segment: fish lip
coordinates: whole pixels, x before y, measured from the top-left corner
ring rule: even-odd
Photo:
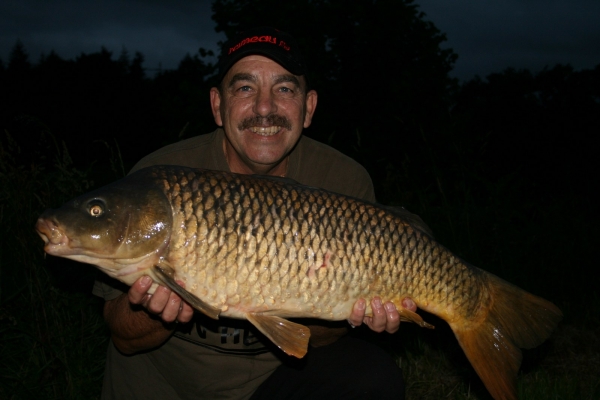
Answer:
[[[37,223],[36,221],[35,229],[42,239],[44,240],[45,244],[50,244],[54,238],[55,240],[62,235],[57,231],[58,227],[56,223],[45,218],[38,218]]]
[[[38,235],[39,235],[44,242],[45,246],[46,245],[50,242],[50,240],[46,234],[37,230]]]
[[[71,250],[71,242],[67,236],[54,220],[41,217],[37,221],[35,227],[38,234],[41,237],[45,244],[44,249],[45,252],[52,255],[62,255],[69,254]]]

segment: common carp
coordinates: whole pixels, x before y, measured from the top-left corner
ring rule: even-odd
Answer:
[[[356,299],[379,297],[396,305],[403,319],[431,328],[418,314],[402,308],[402,298],[411,297],[418,307],[442,318],[449,324],[472,365],[495,399],[516,399],[516,376],[521,360],[521,348],[531,348],[543,343],[562,318],[561,311],[554,305],[466,262],[438,243],[423,229],[392,209],[279,178],[238,174],[173,166],[154,166],[136,172],[121,180],[75,199],[56,210],[47,210],[37,221],[36,229],[44,241],[46,253],[95,265],[109,275],[129,285],[142,275],[149,275],[155,282],[151,291],[159,284],[170,287],[196,309],[215,319],[220,316],[247,319],[287,354],[302,358],[306,354],[310,332],[307,327],[287,320],[296,316],[336,320],[348,319]],[[183,288],[175,280],[184,282]]]

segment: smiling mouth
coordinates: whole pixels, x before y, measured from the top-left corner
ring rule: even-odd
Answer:
[[[275,134],[281,130],[283,128],[280,126],[253,126],[248,128],[248,129],[254,133],[264,136],[270,136]]]
[[[247,118],[240,123],[238,127],[241,131],[247,129],[256,134],[263,136],[272,136],[284,129],[291,130],[292,128],[290,121],[285,116],[274,114],[265,117],[257,116]]]

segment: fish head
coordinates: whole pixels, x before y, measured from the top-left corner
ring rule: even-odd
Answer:
[[[49,254],[95,265],[108,274],[127,283],[132,283],[143,271],[157,262],[168,245],[171,233],[173,217],[170,203],[161,189],[148,180],[138,179],[143,177],[133,175],[112,184],[73,199],[57,209],[46,210],[39,218],[35,228],[45,243],[44,250]]]

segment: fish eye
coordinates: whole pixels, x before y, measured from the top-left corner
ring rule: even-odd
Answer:
[[[104,203],[96,199],[88,204],[88,211],[91,217],[98,217],[104,214]]]
[[[90,209],[90,215],[96,217],[102,215],[103,211],[102,207],[98,205],[93,205]]]

